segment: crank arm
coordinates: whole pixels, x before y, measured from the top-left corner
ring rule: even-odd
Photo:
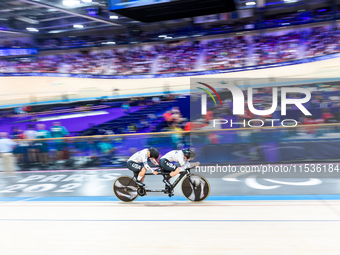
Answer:
[[[156,190],[146,189],[146,192],[166,192],[166,190]]]

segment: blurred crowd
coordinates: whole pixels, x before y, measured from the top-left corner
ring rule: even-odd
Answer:
[[[29,58],[14,58],[7,60],[0,60],[0,73],[23,72],[38,72],[103,75],[128,75],[139,74],[170,73],[192,71],[236,68],[240,67],[276,63],[295,60],[340,52],[340,31],[322,27],[316,27],[292,32],[268,34],[253,36],[243,36],[188,43],[184,43],[156,45],[145,48],[137,47],[131,50],[122,50],[112,49],[108,50],[84,51],[80,53],[70,53],[64,52],[57,55],[48,55]]]
[[[156,46],[156,50],[158,57],[158,73],[164,73],[181,72],[190,71],[195,69],[195,65],[198,59],[200,52],[200,46],[182,45],[177,46]]]
[[[257,65],[267,64],[281,62],[289,61],[298,59],[303,51],[300,46],[302,36],[300,32],[293,32],[279,36],[273,36],[267,35],[254,37],[253,49],[253,56],[254,64]]]
[[[305,44],[306,50],[306,57],[313,57],[340,52],[340,46],[339,42],[340,36],[340,32],[339,30],[333,31],[330,33],[323,27],[317,27],[312,29],[311,33],[309,34]]]
[[[59,73],[82,74],[91,74],[106,75],[119,74],[124,75],[149,73],[153,59],[156,54],[148,51],[127,51],[119,52],[115,50],[110,51],[98,52],[94,52],[90,54],[84,53],[70,54],[42,56],[35,58],[23,58],[12,61],[0,61],[0,72],[38,72]]]
[[[94,133],[78,133],[82,136],[86,135],[86,138],[77,138],[71,135],[67,128],[59,121],[55,121],[50,128],[46,128],[45,124],[41,123],[37,124],[31,122],[24,129],[22,125],[18,126],[12,126],[12,131],[8,134],[4,132],[0,134],[0,153],[7,153],[10,155],[8,159],[10,163],[4,167],[10,169],[13,167],[14,158],[10,156],[14,154],[18,166],[23,169],[30,169],[38,167],[44,169],[57,169],[58,165],[65,167],[73,167],[76,161],[75,157],[82,157],[83,162],[78,163],[85,167],[104,165],[111,165],[113,161],[118,164],[122,160],[122,156],[116,157],[116,147],[124,141],[125,137],[100,137],[107,135],[134,133],[146,133],[160,131],[183,131],[188,120],[183,117],[178,107],[174,106],[169,109],[166,103],[165,108],[161,106],[162,102],[169,102],[172,106],[174,101],[172,97],[153,97],[151,98],[132,98],[128,101],[121,102],[121,109],[126,113],[125,117],[132,115],[127,125],[122,126],[120,121],[124,118],[116,119],[112,121],[119,126],[118,130],[111,127],[110,122],[104,125],[92,126],[89,130]],[[179,146],[183,146],[182,135],[175,132],[170,139],[169,144],[176,148]],[[134,113],[130,111],[130,105],[139,107],[149,111],[140,112],[133,118]],[[97,135],[91,139],[92,135]],[[5,145],[2,147],[1,142]],[[150,110],[154,107],[154,111]]]
[[[206,47],[205,59],[205,63],[204,65],[206,70],[223,69],[242,67],[247,66],[248,46],[246,40],[242,37],[236,37],[234,38],[230,38],[218,40],[214,40],[207,43]]]
[[[54,122],[52,127],[47,131],[45,124],[28,124],[26,130],[22,130],[16,126],[12,127],[12,130],[10,134],[3,132],[0,135],[0,153],[3,160],[3,166],[5,171],[9,173],[14,171],[14,159],[12,155],[14,154],[18,165],[38,163],[44,168],[49,166],[50,160],[56,161],[64,158],[64,140],[61,138],[67,137],[69,134],[66,128],[59,122]],[[50,138],[60,138],[62,139],[46,140]],[[38,139],[44,139],[42,140],[36,140]]]
[[[88,136],[97,135],[97,137],[77,138],[71,136],[67,128],[57,121],[53,123],[53,126],[47,129],[44,124],[28,124],[26,130],[21,130],[20,126],[13,126],[10,134],[0,134],[1,139],[13,147],[4,146],[1,148],[11,148],[18,164],[23,169],[32,168],[53,169],[69,167],[94,167],[119,164],[123,162],[124,157],[122,153],[128,144],[133,147],[138,146],[141,139],[151,146],[156,145],[166,146],[177,149],[190,145],[192,139],[204,139],[203,144],[216,144],[231,143],[237,151],[242,144],[252,145],[248,155],[250,159],[265,159],[260,144],[267,140],[265,130],[256,130],[252,132],[237,129],[243,125],[234,126],[236,133],[237,141],[229,140],[218,132],[212,132],[210,130],[231,127],[222,125],[213,127],[212,120],[216,118],[233,119],[238,122],[253,119],[282,119],[279,109],[269,116],[256,116],[249,111],[245,102],[246,114],[235,118],[232,114],[232,101],[228,99],[223,100],[223,107],[216,107],[212,102],[208,102],[208,110],[206,115],[190,120],[183,116],[188,116],[188,109],[178,107],[178,102],[176,98],[158,97],[132,98],[128,101],[121,101],[120,106],[128,117],[127,122],[121,122],[122,119],[116,119],[112,121],[113,126],[109,124],[94,126],[90,129],[95,133],[87,133]],[[308,135],[316,138],[328,133],[339,133],[335,126],[331,126],[328,130],[324,128],[312,127],[304,125],[340,122],[340,91],[338,86],[319,87],[313,84],[312,99],[304,106],[314,114],[310,116],[303,116],[300,111],[293,105],[287,108],[287,118],[296,119],[302,127],[287,132],[283,130],[280,134],[280,138]],[[272,103],[271,87],[255,89],[253,99],[255,109],[269,109]],[[165,132],[168,131],[173,132],[169,135],[161,136],[150,135],[151,132]],[[218,92],[222,98],[231,98],[227,89]],[[198,133],[189,134],[181,131],[190,131],[193,130],[209,131],[203,135]],[[136,114],[130,110],[132,106],[139,106],[141,111]],[[140,136],[124,137],[119,134],[140,133]],[[302,94],[290,94],[290,97],[300,97]],[[167,102],[174,104],[165,104],[165,108],[159,107]],[[118,130],[111,127],[122,125]],[[119,136],[105,137],[103,135],[115,135]],[[15,144],[6,139],[15,140]]]

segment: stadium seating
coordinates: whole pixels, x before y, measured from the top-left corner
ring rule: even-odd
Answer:
[[[64,51],[55,55],[51,54],[32,58],[16,58],[8,60],[0,60],[0,73],[25,73],[30,72],[105,75],[126,75],[160,73],[167,73],[235,68],[283,62],[325,55],[340,52],[340,31],[331,29],[327,27],[308,28],[293,32],[263,34],[258,36],[238,37],[231,37],[223,39],[216,39],[193,44],[187,42],[174,45],[155,45],[147,48],[121,49],[120,50],[99,48],[97,50],[86,53],[70,53]]]

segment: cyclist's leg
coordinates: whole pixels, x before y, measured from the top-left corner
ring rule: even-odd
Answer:
[[[177,167],[175,171],[173,171],[170,173],[170,177],[174,177],[179,174],[179,173],[181,170],[181,168]]]
[[[134,175],[136,179],[136,183],[141,186],[144,186],[144,184],[143,184],[145,176],[146,170],[144,166],[142,164],[134,162],[135,161],[128,161],[127,164],[127,168],[135,173],[134,174]]]
[[[144,183],[145,176],[146,170],[145,166],[144,168],[143,166],[142,170],[138,171],[134,171],[134,176],[137,181],[141,180],[140,181],[140,182]]]
[[[167,173],[167,175],[164,175],[164,179],[163,181],[167,186],[171,186],[170,179],[172,177],[178,174],[179,172],[179,168],[168,160],[164,158],[162,158],[161,160],[160,158],[159,164],[165,173]],[[177,171],[178,169],[178,173]]]
[[[138,174],[138,175],[137,179],[139,177],[140,178],[142,183],[144,183],[145,175],[146,171],[147,171],[145,167],[143,167]]]

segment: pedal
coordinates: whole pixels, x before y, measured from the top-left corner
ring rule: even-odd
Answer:
[[[140,187],[144,187],[146,185],[140,181],[136,180],[135,181],[139,188]]]
[[[143,187],[139,187],[137,190],[137,194],[140,196],[145,196],[147,194],[145,188]]]
[[[168,181],[170,180],[164,179],[163,182],[164,182],[166,186],[170,187],[173,185]]]
[[[172,193],[172,191],[171,187],[170,187],[166,185],[165,186],[164,193],[167,194]]]
[[[170,197],[174,196],[174,192],[172,188],[167,186],[165,186],[165,192],[163,193],[168,194],[169,198]]]

